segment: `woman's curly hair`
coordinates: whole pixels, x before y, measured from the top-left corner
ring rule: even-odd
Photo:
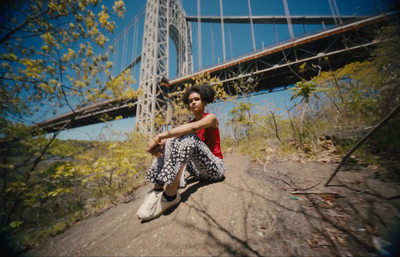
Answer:
[[[187,89],[182,98],[184,104],[189,105],[188,99],[191,94],[194,93],[198,93],[200,96],[202,101],[208,104],[208,103],[212,103],[214,101],[216,92],[215,91],[211,85],[207,84],[202,84],[204,85],[194,85],[191,87]]]

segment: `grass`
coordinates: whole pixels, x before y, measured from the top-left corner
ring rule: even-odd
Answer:
[[[293,154],[297,152],[297,149],[293,145],[288,142],[283,144],[279,142],[276,138],[269,138],[259,134],[255,135],[251,135],[243,140],[237,141],[231,138],[225,138],[221,139],[222,144],[221,145],[222,149],[226,152],[230,148],[232,149],[232,153],[249,155],[254,159],[262,159],[267,154],[273,155],[277,157],[285,157]]]

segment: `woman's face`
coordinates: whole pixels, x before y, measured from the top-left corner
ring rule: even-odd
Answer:
[[[204,112],[204,110],[206,103],[201,100],[201,96],[198,93],[194,92],[190,94],[188,100],[190,110],[194,113],[199,113]]]

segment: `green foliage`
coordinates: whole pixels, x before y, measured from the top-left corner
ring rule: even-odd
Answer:
[[[23,222],[24,221],[14,221],[10,223],[10,227],[12,228],[16,228],[20,226]]]
[[[239,141],[249,136],[251,129],[252,131],[253,124],[251,121],[251,114],[250,112],[253,106],[257,104],[238,102],[235,101],[235,107],[231,110],[229,112],[229,118],[227,124],[227,125],[231,127],[234,139],[237,141]]]
[[[314,96],[318,98],[317,92],[318,93],[322,92],[322,89],[317,86],[316,82],[312,80],[309,81],[303,80],[294,84],[296,86],[291,88],[292,92],[292,96],[290,100],[293,100],[299,97],[301,97],[307,104],[310,100],[310,98]]]

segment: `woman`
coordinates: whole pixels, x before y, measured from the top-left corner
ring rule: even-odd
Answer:
[[[148,142],[147,151],[158,157],[154,161],[146,177],[147,180],[155,184],[154,191],[150,192],[137,212],[138,217],[145,221],[147,221],[158,217],[168,209],[180,203],[180,196],[178,190],[180,181],[185,169],[192,175],[200,179],[211,181],[219,181],[224,178],[225,168],[220,146],[220,141],[217,117],[213,114],[204,112],[207,104],[213,102],[215,97],[215,91],[209,84],[199,86],[193,86],[187,90],[183,96],[183,102],[187,105],[194,115],[194,119],[189,123],[158,134]],[[160,146],[164,146],[159,153]]]

